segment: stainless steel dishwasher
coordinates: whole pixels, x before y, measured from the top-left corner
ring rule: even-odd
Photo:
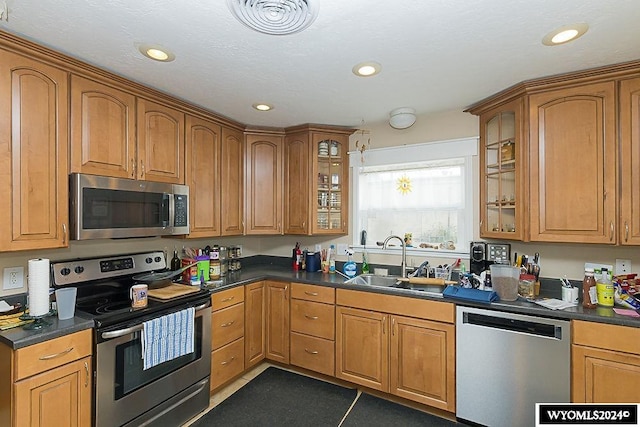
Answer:
[[[474,308],[458,306],[456,316],[456,417],[491,427],[535,426],[535,403],[570,402],[570,322],[566,321]]]

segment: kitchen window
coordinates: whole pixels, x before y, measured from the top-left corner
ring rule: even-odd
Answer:
[[[474,176],[473,156],[477,156],[477,138],[469,139],[400,146],[350,153],[350,165],[352,169],[354,246],[360,246],[362,231],[367,232],[367,248],[373,248],[388,236],[411,234],[411,246],[407,249],[416,254],[438,252],[449,256],[460,253],[467,254],[473,235],[473,212]]]

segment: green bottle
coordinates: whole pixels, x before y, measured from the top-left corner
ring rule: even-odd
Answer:
[[[363,250],[362,255],[362,274],[368,274],[369,272],[368,255],[366,250]]]

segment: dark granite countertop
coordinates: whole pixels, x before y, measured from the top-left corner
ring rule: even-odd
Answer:
[[[522,300],[511,302],[497,302],[489,304],[466,302],[430,295],[416,290],[344,284],[345,278],[338,274],[325,274],[318,272],[312,273],[303,271],[295,272],[279,260],[273,261],[271,257],[262,257],[258,260],[246,263],[240,271],[232,272],[207,287],[213,293],[261,280],[276,280],[303,283],[369,292],[449,302],[464,306],[476,307],[506,312],[568,320],[574,319],[634,327],[640,327],[640,319],[616,314],[612,308],[585,309],[581,306],[559,310],[548,309],[534,303]],[[0,341],[14,349],[20,348],[93,327],[93,321],[77,316],[69,320],[59,321],[56,316],[48,318],[53,325],[34,331],[29,331],[19,327],[1,332]],[[561,290],[559,281],[542,279],[541,297],[560,299]]]

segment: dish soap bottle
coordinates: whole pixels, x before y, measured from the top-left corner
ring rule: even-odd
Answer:
[[[347,249],[348,260],[344,263],[343,270],[344,274],[350,278],[355,277],[357,273],[356,263],[355,262],[352,257],[353,253],[353,250],[349,249]]]
[[[362,255],[362,274],[369,274],[370,269],[368,261],[368,254],[366,250],[363,250]]]
[[[335,246],[332,244],[329,249],[328,257],[329,265],[329,273],[331,274],[335,274],[336,270],[335,261]]]

